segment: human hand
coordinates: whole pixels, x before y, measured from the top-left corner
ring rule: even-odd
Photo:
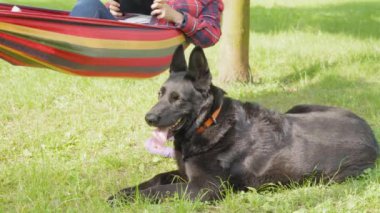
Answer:
[[[107,4],[109,4],[109,9],[111,14],[116,17],[120,17],[123,16],[122,12],[120,10],[120,5],[117,1],[113,0],[108,0]]]
[[[182,23],[184,18],[183,14],[177,11],[171,7],[167,4],[167,0],[154,0],[153,4],[151,6],[152,10],[151,14],[152,16],[156,16],[159,19],[164,19],[170,22],[172,22],[176,24],[180,24]]]

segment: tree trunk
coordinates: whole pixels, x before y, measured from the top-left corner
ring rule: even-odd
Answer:
[[[224,3],[225,8],[223,13],[222,26],[222,35],[220,45],[218,61],[218,65],[220,73],[219,77],[222,82],[230,82],[234,81],[247,82],[250,80],[249,53],[249,39],[250,31],[249,33],[250,19],[250,0],[225,0]]]

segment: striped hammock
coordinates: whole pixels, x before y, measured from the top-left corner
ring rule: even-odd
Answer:
[[[13,5],[7,4],[0,4],[0,57],[13,65],[48,68],[57,71],[84,76],[97,76],[143,78],[153,77],[168,69],[175,49],[179,45],[184,43],[185,39],[182,33],[172,27],[151,26],[107,20],[70,17],[66,11],[53,10],[21,6],[21,12],[11,12]]]

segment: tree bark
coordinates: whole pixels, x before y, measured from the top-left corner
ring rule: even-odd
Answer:
[[[230,82],[235,81],[246,82],[250,81],[249,51],[249,37],[250,33],[249,29],[250,25],[250,0],[225,0],[224,3],[225,8],[223,13],[222,26],[222,35],[220,43],[218,62],[218,67],[220,72],[219,79],[223,82]]]

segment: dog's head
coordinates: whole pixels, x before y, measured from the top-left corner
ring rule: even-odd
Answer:
[[[179,46],[175,51],[170,68],[170,75],[167,81],[162,86],[158,94],[158,103],[147,113],[145,118],[147,123],[152,126],[156,127],[160,130],[168,132],[170,136],[173,135],[180,130],[194,126],[197,120],[204,120],[199,117],[206,116],[208,108],[210,108],[213,102],[213,96],[209,94],[212,87],[211,80],[211,75],[205,55],[203,51],[200,47],[196,47],[192,50],[188,67],[186,62],[183,47]]]

